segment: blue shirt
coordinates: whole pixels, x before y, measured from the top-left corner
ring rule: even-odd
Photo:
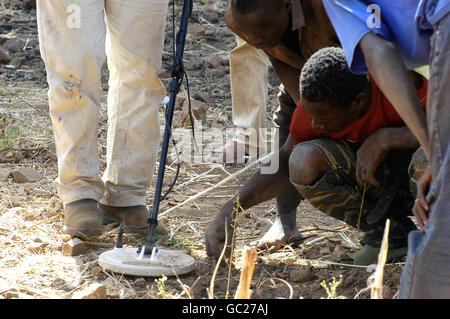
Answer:
[[[347,62],[352,71],[358,74],[368,72],[362,52],[358,45],[362,37],[372,31],[394,44],[397,48],[406,68],[411,70],[421,66],[429,64],[430,41],[433,31],[433,25],[446,15],[450,10],[450,0],[322,0],[329,17],[346,54]],[[377,5],[374,12],[369,5]]]

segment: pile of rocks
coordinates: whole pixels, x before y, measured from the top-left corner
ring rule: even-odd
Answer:
[[[33,63],[40,62],[40,55],[39,42],[37,38],[36,11],[36,0],[25,0],[21,1],[13,0],[4,2],[4,9],[0,14],[0,74],[3,74],[3,80],[8,81],[13,81],[20,80],[20,77],[24,77],[24,74],[14,74],[16,70],[30,67]]]

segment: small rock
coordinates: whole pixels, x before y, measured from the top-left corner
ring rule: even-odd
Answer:
[[[136,287],[141,287],[145,288],[147,285],[147,280],[144,278],[139,278],[132,284]]]
[[[179,111],[174,115],[173,126],[175,128],[179,128],[183,127],[186,128],[191,127],[191,122],[189,112],[189,102],[187,98],[180,97],[176,107]],[[207,121],[206,113],[208,108],[207,104],[201,101],[191,98],[191,104],[192,118],[194,122],[194,126],[196,121],[200,121],[205,124]]]
[[[202,60],[194,59],[190,60],[189,60],[184,63],[184,66],[186,70],[191,71],[199,70],[202,68],[203,64]]]
[[[84,243],[84,242],[77,238],[72,238],[63,245],[63,247],[62,252],[64,256],[77,256],[83,254],[87,252],[87,248]]]
[[[13,178],[16,183],[29,183],[38,181],[42,178],[42,174],[39,172],[33,169],[29,168],[21,168],[21,169],[14,171],[11,173]]]
[[[14,36],[10,33],[6,34],[0,34],[0,44],[2,44],[6,42],[8,40],[14,38]]]
[[[9,63],[11,65],[15,67],[16,68],[20,68],[20,67],[25,60],[26,60],[25,57],[16,57],[12,59]]]
[[[220,66],[223,65],[224,62],[222,61],[224,60],[221,56],[217,55],[213,55],[205,60],[206,65],[209,67],[215,68]]]
[[[103,269],[100,267],[94,267],[91,271],[92,274],[96,276],[99,276],[103,274]]]
[[[0,63],[9,63],[11,59],[11,56],[10,58],[9,54],[4,48],[0,47]]]
[[[203,14],[205,19],[210,22],[214,24],[219,22],[220,20],[220,13],[214,10],[206,10]]]
[[[331,256],[330,258],[334,261],[338,261],[342,259],[345,255],[347,252],[341,245],[337,245],[331,254]]]
[[[10,151],[9,151],[3,156],[6,158],[13,158],[14,156],[14,152]]]
[[[206,92],[199,91],[195,91],[192,95],[193,98],[200,101],[207,103],[211,102],[211,98],[209,96]]]
[[[10,177],[10,171],[8,169],[0,167],[0,181],[4,182],[8,181],[9,175]]]
[[[200,24],[192,23],[188,25],[188,31],[187,38],[194,39],[202,36],[205,35],[206,29],[205,27]]]
[[[105,299],[106,297],[106,287],[103,285],[98,283],[94,283],[87,287],[87,288],[80,291],[75,291],[72,296],[72,299]]]
[[[35,9],[36,7],[36,0],[23,0],[22,5],[23,5],[25,9]]]
[[[4,43],[3,48],[11,53],[16,53],[22,51],[25,45],[25,41],[21,40],[23,39],[15,38],[13,38],[8,40]]]
[[[300,267],[295,269],[290,272],[290,281],[295,282],[305,282],[313,280],[315,277],[313,273],[311,268],[307,267]]]
[[[171,72],[167,70],[162,70],[158,73],[158,77],[161,78],[166,79],[171,77]]]

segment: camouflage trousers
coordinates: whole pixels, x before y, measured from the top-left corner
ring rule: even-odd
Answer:
[[[329,169],[314,185],[300,185],[290,180],[300,194],[316,208],[326,214],[342,221],[366,233],[361,241],[363,245],[368,244],[372,246],[380,247],[387,217],[390,219],[389,242],[389,248],[407,247],[407,234],[416,228],[415,223],[407,216],[412,214],[412,207],[416,196],[410,190],[410,181],[417,181],[426,165],[422,163],[427,158],[414,155],[416,162],[411,162],[411,153],[404,155],[400,162],[397,155],[388,157],[376,170],[375,177],[380,183],[379,187],[363,182],[356,177],[356,153],[360,145],[343,140],[320,138],[296,145],[296,148],[306,144],[312,144],[322,152],[328,163]],[[366,219],[375,207],[378,201],[384,198],[385,190],[392,182],[392,177],[395,173],[403,178],[395,193],[388,196],[395,196],[383,215],[377,222],[370,224]]]

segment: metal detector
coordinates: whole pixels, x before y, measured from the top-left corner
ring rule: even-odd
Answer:
[[[192,12],[193,0],[184,0],[183,9],[180,28],[175,41],[176,49],[175,63],[172,67],[172,78],[170,83],[168,92],[170,93],[166,111],[166,121],[158,174],[153,203],[153,207],[151,211],[145,227],[129,227],[132,228],[149,228],[147,240],[144,246],[140,246],[136,248],[124,248],[122,245],[122,239],[123,231],[127,226],[120,226],[116,245],[114,249],[103,253],[99,256],[99,263],[103,268],[117,273],[140,276],[159,277],[162,275],[168,276],[185,274],[193,270],[195,265],[194,258],[182,252],[178,251],[160,248],[155,246],[155,230],[158,223],[157,219],[160,202],[167,194],[161,197],[167,155],[170,140],[172,136],[171,131],[175,101],[185,74],[183,66],[183,54],[188,22]]]

